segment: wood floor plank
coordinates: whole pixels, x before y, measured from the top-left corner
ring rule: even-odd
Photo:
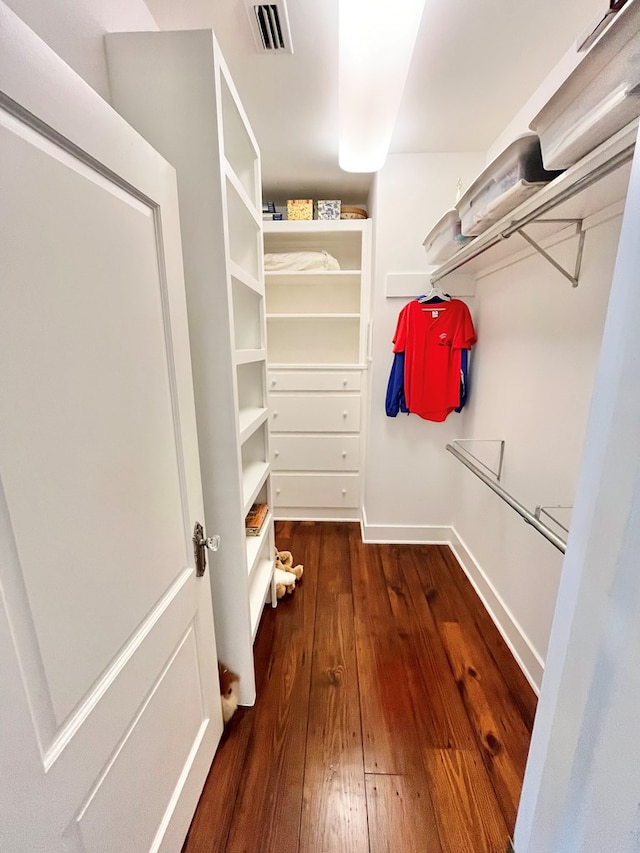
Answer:
[[[481,758],[476,752],[468,750],[425,750],[425,762],[431,782],[431,792],[443,853],[503,853],[507,848],[509,833]]]
[[[440,546],[443,559],[450,568],[451,575],[464,601],[468,611],[492,656],[510,691],[513,700],[519,709],[522,718],[527,728],[531,733],[537,706],[537,697],[509,648],[497,629],[489,613],[448,546]]]
[[[354,644],[354,618],[349,567],[344,558],[349,552],[348,534],[344,525],[326,524],[323,528],[318,571],[321,581],[318,585],[304,784],[303,806],[300,833],[300,853],[369,853],[358,677]]]
[[[226,849],[230,853],[277,853],[297,851],[301,810],[314,626],[320,539],[313,523],[296,527],[291,540],[291,548],[297,560],[306,564],[303,583],[290,595],[281,600],[275,612],[275,628],[269,670],[255,710],[253,732],[247,749],[245,771],[239,787],[236,807]]]
[[[245,769],[247,748],[253,729],[255,708],[244,708],[240,707],[226,726],[181,853],[221,853],[225,851],[236,803],[237,794]],[[268,667],[275,626],[274,615],[271,606],[267,605],[257,633],[255,662],[257,695],[261,695]]]
[[[525,767],[530,737],[525,725],[503,681],[493,669],[492,660],[482,645],[474,625],[463,625],[456,623],[444,623],[441,627],[447,651],[455,677],[477,737],[479,748],[502,810],[509,831],[513,831]]]
[[[387,546],[381,555],[381,564],[387,583],[395,623],[404,638],[403,649],[408,677],[407,686],[412,699],[417,722],[418,734],[422,744],[435,747],[467,749],[475,746],[474,737],[465,708],[455,683],[449,672],[449,663],[441,637],[422,590],[413,562],[413,552],[406,546]]]
[[[380,775],[367,774],[366,783],[370,839],[370,853],[443,853],[431,802],[426,787],[426,781],[418,779],[414,776]]]
[[[475,625],[485,647],[495,662],[495,667],[511,695],[529,732],[532,728],[537,701],[536,696],[490,616],[448,546],[433,546],[428,561],[417,547],[412,545],[415,565],[436,624],[458,622]]]
[[[436,622],[454,622],[459,620],[466,606],[452,577],[452,566],[445,557],[447,546],[432,546],[428,553],[428,559],[424,559],[424,552],[420,546],[410,546],[411,553],[427,600]],[[461,571],[458,565],[456,570]]]
[[[445,546],[363,545],[357,524],[302,522],[277,523],[278,548],[292,551],[296,562],[305,564],[305,574],[295,593],[264,613],[255,648],[258,699],[254,708],[239,710],[224,735],[184,847],[184,853],[301,853],[406,853],[504,853],[526,751],[532,696],[514,696],[522,685],[507,648],[456,561]]]
[[[409,677],[402,649],[402,643],[394,622],[380,557],[381,545],[362,545],[359,535],[352,534],[350,538],[350,558],[355,620],[355,640],[360,690],[363,739],[366,772],[400,774],[407,772],[416,764],[415,745],[419,742],[414,703],[407,688]]]

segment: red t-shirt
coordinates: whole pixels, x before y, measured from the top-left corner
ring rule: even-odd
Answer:
[[[461,349],[470,349],[477,340],[470,313],[465,303],[456,299],[439,303],[421,303],[417,300],[408,303],[400,313],[393,341],[395,353],[405,352],[404,382],[405,398],[410,412],[430,421],[442,421],[460,404]]]

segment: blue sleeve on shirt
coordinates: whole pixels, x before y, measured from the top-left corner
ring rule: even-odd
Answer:
[[[461,349],[461,366],[460,389],[460,405],[454,410],[460,413],[466,402],[468,387],[468,361],[469,351],[466,349]]]
[[[404,390],[404,370],[405,356],[404,352],[395,353],[390,374],[387,389],[385,405],[387,417],[396,417],[399,412],[410,413],[406,405]]]

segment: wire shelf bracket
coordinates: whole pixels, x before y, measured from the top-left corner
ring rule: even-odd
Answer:
[[[505,440],[495,439],[456,439],[452,442],[454,446],[459,446],[461,450],[471,458],[486,471],[494,476],[499,483],[501,478],[504,458]],[[475,443],[494,444],[499,444],[499,456],[496,470],[487,464],[469,450],[465,445],[470,444],[477,444]]]
[[[462,448],[453,445],[461,440],[457,440],[454,444],[447,444],[445,448],[450,453],[471,471],[496,494],[522,517],[525,522],[530,525],[559,550],[564,554],[566,550],[567,541],[541,520],[540,516],[545,508],[541,506],[537,508],[537,514],[533,513],[517,500],[495,479],[495,472],[491,472],[491,476],[468,457],[468,452]],[[488,467],[483,464],[484,469]]]
[[[569,528],[556,517],[557,516],[548,510],[563,510],[568,511],[573,509],[573,507],[568,505],[538,505],[534,512],[535,517],[542,521],[542,516],[545,516],[566,533],[569,534]]]
[[[503,232],[503,237],[508,238],[513,233],[517,233],[528,243],[559,272],[570,281],[574,288],[578,286],[583,254],[585,236],[585,232],[582,219],[538,219],[530,224],[542,224],[553,223],[570,225],[571,224],[575,226],[575,233],[578,239],[575,264],[573,272],[569,271],[556,260],[529,235],[525,232],[524,227],[519,227],[512,231]]]

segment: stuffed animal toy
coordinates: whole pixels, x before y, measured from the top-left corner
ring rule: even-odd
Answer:
[[[304,568],[301,564],[294,566],[293,563],[293,557],[290,551],[278,551],[276,548],[276,568],[279,568],[294,574],[297,580],[300,580],[303,574]]]
[[[274,576],[276,592],[276,597],[279,601],[286,593],[290,594],[294,591],[296,580],[296,576],[290,572],[278,567],[277,562],[274,572]]]
[[[219,661],[218,662],[220,689],[223,720],[226,725],[235,712],[238,706],[238,692],[239,676],[230,670]]]

